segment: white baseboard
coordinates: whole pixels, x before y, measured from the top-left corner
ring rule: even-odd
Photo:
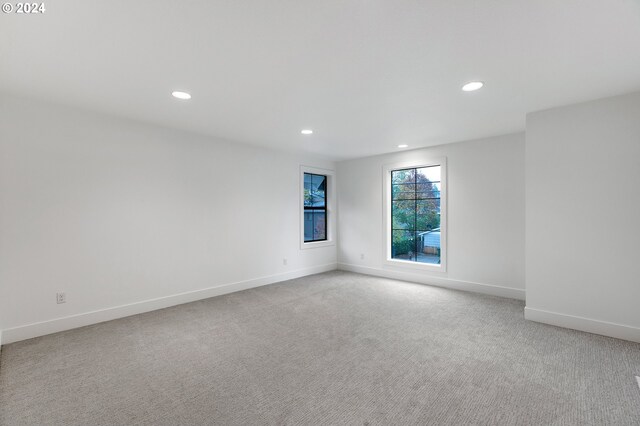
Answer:
[[[332,263],[316,266],[239,282],[231,283],[194,291],[142,301],[130,304],[93,311],[7,329],[1,330],[2,344],[6,344],[80,327],[134,315],[177,305],[244,290],[310,275],[329,271],[337,269],[337,263]]]
[[[524,314],[525,319],[546,324],[602,335],[640,343],[640,328],[636,327],[570,315],[553,312],[527,307],[525,307]]]
[[[351,264],[339,263],[337,269],[370,275],[413,282],[441,287],[467,291],[520,300],[525,300],[525,290],[500,286],[479,283],[425,275],[420,273],[400,271],[369,267]]]

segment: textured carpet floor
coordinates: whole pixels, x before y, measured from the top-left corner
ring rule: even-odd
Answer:
[[[634,376],[640,375],[640,345],[628,342],[524,321],[522,302],[342,272],[330,272],[7,345],[3,348],[0,372],[0,425],[50,425],[335,424],[376,425],[381,424],[640,425],[640,392]]]

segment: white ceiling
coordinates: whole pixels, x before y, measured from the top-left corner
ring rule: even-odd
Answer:
[[[523,130],[527,112],[640,89],[640,0],[257,0],[191,1],[45,0],[45,15],[0,15],[0,91],[53,101],[233,140],[283,149],[310,151],[338,159],[395,151],[401,142],[415,148]],[[487,82],[479,92],[463,93],[460,85],[475,78]],[[178,101],[169,96],[172,90],[186,90],[194,96],[190,102]],[[313,136],[301,136],[302,128],[313,128]]]

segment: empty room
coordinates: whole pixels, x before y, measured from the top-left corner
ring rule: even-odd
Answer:
[[[0,16],[0,425],[640,425],[640,0],[219,0],[165,1],[47,0],[31,3],[3,0]]]

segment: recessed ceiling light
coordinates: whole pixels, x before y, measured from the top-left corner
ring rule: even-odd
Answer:
[[[469,82],[462,86],[462,90],[466,92],[474,91],[479,89],[483,87],[484,83],[480,81],[471,81],[473,82]]]
[[[305,135],[309,135],[313,133],[313,131],[309,129],[305,129],[301,131],[301,134]]]
[[[172,96],[178,99],[184,100],[188,100],[191,99],[191,95],[189,93],[180,91],[173,91],[172,94]]]
[[[406,144],[402,144],[398,145],[398,148],[406,148],[409,146]]]

